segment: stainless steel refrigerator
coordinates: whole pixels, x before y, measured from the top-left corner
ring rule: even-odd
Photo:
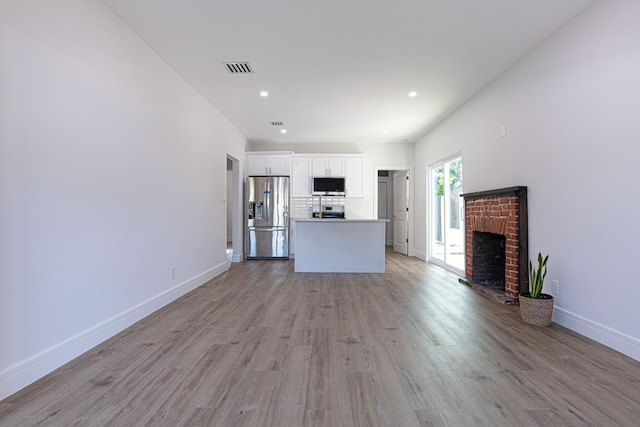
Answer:
[[[289,252],[289,177],[283,176],[249,176],[246,181],[246,189],[247,201],[246,208],[245,255],[245,259],[288,259]]]

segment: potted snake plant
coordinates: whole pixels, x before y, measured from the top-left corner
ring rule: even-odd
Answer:
[[[549,255],[543,257],[539,252],[537,262],[537,267],[534,267],[532,261],[529,261],[529,276],[530,292],[521,293],[519,297],[519,301],[522,320],[526,323],[536,326],[549,326],[551,323],[551,319],[553,311],[554,299],[552,295],[542,293],[542,289],[547,272],[547,263]]]

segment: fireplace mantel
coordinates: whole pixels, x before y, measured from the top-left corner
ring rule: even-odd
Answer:
[[[527,190],[527,186],[515,186],[506,188],[478,192],[461,194],[460,197],[464,197],[465,201],[470,200],[482,198],[489,198],[501,196],[517,195],[518,196],[524,194],[526,200]]]

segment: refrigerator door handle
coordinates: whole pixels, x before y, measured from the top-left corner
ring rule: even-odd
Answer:
[[[271,193],[271,182],[267,180],[266,182],[265,180],[264,199],[265,208],[264,211],[264,220],[268,222],[272,221],[270,217],[271,205],[270,201],[274,197]]]

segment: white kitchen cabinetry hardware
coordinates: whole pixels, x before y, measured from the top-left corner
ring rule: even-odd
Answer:
[[[285,176],[290,176],[291,172],[291,162],[292,152],[272,152],[266,153],[254,152],[246,154],[246,175],[249,176],[262,175]]]
[[[313,157],[313,164],[312,168],[314,177],[328,177],[332,176],[337,177],[345,177],[345,157]]]

